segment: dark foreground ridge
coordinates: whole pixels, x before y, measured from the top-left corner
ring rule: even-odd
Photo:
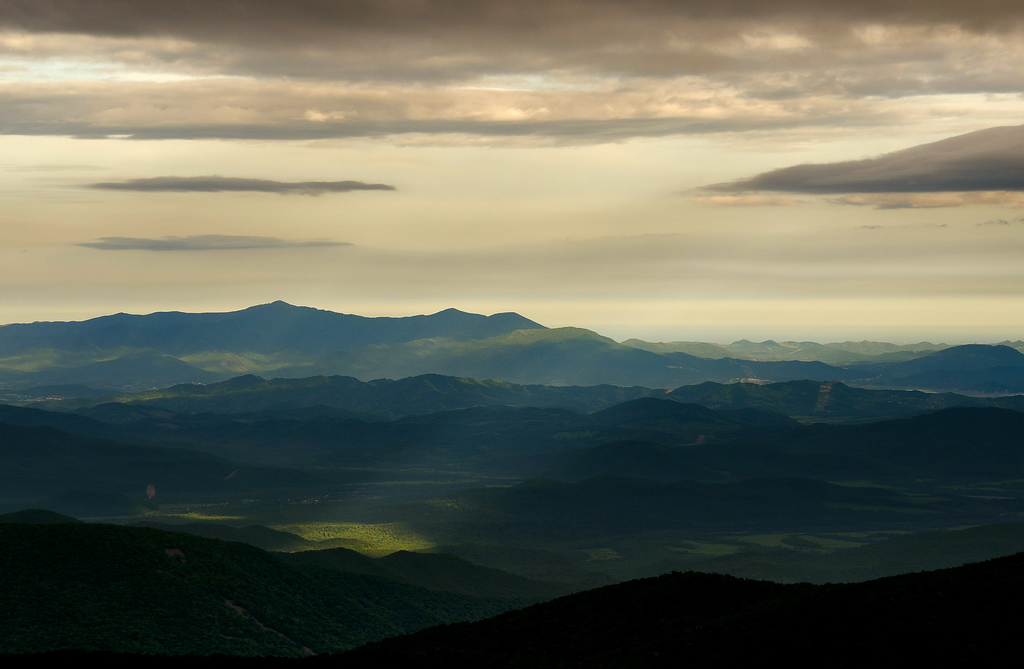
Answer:
[[[944,666],[974,665],[1001,666],[1019,662],[1018,631],[1024,614],[1019,603],[1024,592],[1024,553],[951,569],[903,575],[854,584],[782,584],[701,573],[673,573],[592,590],[481,621],[437,627],[366,646],[341,656],[347,668],[402,666],[461,668],[479,667],[608,668],[755,666],[770,658],[783,658],[800,666],[827,662],[829,666],[899,665],[941,660]]]
[[[37,524],[0,522],[0,654],[21,654],[68,650],[131,653],[150,656],[216,655],[300,657],[317,653],[338,653],[365,643],[438,624],[487,617],[518,605],[515,601],[480,598],[430,590],[376,577],[283,562],[266,552],[249,545],[148,528],[79,523]],[[51,521],[54,515],[36,511],[32,515]]]
[[[473,623],[443,625],[364,646],[341,655],[324,654],[303,659],[87,654],[72,652],[3,658],[11,665],[27,666],[45,659],[83,664],[96,659],[105,666],[228,666],[345,667],[349,669],[396,666],[459,669],[533,667],[554,669],[741,666],[771,658],[787,658],[787,664],[803,666],[827,661],[830,666],[849,667],[871,664],[912,666],[942,660],[942,666],[1009,666],[1019,660],[1018,635],[1022,614],[1019,602],[1024,594],[1024,553],[950,569],[903,575],[854,584],[783,584],[692,572],[668,574],[595,589]]]

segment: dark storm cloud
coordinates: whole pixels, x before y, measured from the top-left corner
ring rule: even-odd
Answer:
[[[900,126],[918,122],[922,106],[900,108],[892,101],[911,95],[1014,92],[1024,89],[1023,15],[1016,0],[971,4],[941,0],[864,0],[830,4],[820,0],[519,0],[234,0],[227,2],[180,0],[146,4],[131,0],[0,0],[0,52],[28,63],[74,62],[129,73],[124,80],[97,80],[73,70],[58,82],[48,70],[0,89],[0,134],[149,139],[256,139],[387,138],[403,134],[470,135],[512,144],[517,137],[557,144],[612,142],[643,137],[788,128]]]
[[[836,3],[819,0],[719,0],[713,3],[699,0],[520,0],[512,4],[506,0],[253,0],[214,3],[207,0],[166,0],[160,3],[140,3],[135,0],[0,0],[0,24],[32,30],[139,36],[145,34],[223,37],[229,34],[290,39],[335,30],[417,31],[437,26],[459,28],[483,26],[530,32],[552,22],[561,23],[568,34],[586,18],[636,16],[652,19],[679,18],[691,20],[760,20],[775,16],[819,16],[843,20],[950,23],[974,28],[1020,21],[1020,4],[1015,0],[994,0],[971,4],[953,0],[865,0]]]
[[[719,71],[735,67],[738,56],[709,42],[721,39],[733,40],[752,30],[795,30],[830,45],[846,49],[845,38],[853,25],[956,26],[969,31],[1006,31],[1022,23],[1018,2],[1003,0],[973,5],[945,0],[899,0],[832,3],[821,0],[727,0],[711,3],[701,0],[371,0],[236,0],[230,3],[187,0],[143,4],[133,0],[0,0],[0,27],[37,32],[69,33],[120,38],[167,37],[234,47],[233,53],[192,53],[182,44],[155,57],[165,63],[192,61],[226,72],[254,72],[305,77],[391,78],[411,80],[432,80],[492,73],[534,72],[560,68],[582,71],[670,77],[685,73]]]
[[[769,171],[745,180],[708,186],[706,190],[724,192],[766,191],[815,194],[873,193],[926,193],[992,191],[1024,191],[1024,126],[991,128],[863,160],[823,164],[805,164]]]
[[[187,251],[260,249],[281,248],[341,246],[350,246],[350,243],[323,240],[313,241],[290,241],[267,236],[215,235],[194,235],[190,236],[170,236],[157,239],[126,237],[102,237],[96,242],[77,244],[80,246],[103,250]]]
[[[395,190],[394,186],[382,184],[371,184],[355,181],[345,181],[325,182],[321,181],[299,182],[284,182],[259,179],[222,177],[216,176],[180,177],[166,177],[143,178],[114,182],[104,182],[89,184],[90,188],[109,190],[121,190],[143,192],[204,192],[247,191],[286,194],[318,195],[328,193],[347,192],[361,190]]]

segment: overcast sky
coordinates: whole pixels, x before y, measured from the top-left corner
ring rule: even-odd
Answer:
[[[1024,338],[1024,13],[1019,1],[871,0],[827,3],[816,0],[499,0],[163,0],[0,0],[0,321],[77,320],[114,312],[225,311],[277,300],[368,316],[431,313],[450,307],[482,313],[515,311],[549,326],[578,325],[621,339],[732,341],[738,338],[993,341]]]

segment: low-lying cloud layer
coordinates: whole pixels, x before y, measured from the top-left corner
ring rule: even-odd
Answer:
[[[1017,192],[1024,191],[1024,126],[991,128],[887,154],[871,159],[823,164],[805,164],[769,171],[747,179],[706,187],[707,191],[733,193],[763,191],[810,194],[909,194],[952,193],[947,197],[916,197],[885,197],[861,196],[839,200],[844,204],[866,204],[887,208],[936,207],[976,203],[1019,203]]]
[[[160,239],[127,237],[101,237],[100,241],[77,244],[80,246],[103,250],[185,251],[259,249],[309,247],[350,246],[350,243],[325,240],[301,241],[290,241],[275,237],[264,236],[220,235],[167,236]]]
[[[357,181],[335,181],[285,182],[259,179],[212,176],[182,177],[163,176],[165,177],[142,178],[113,182],[102,182],[90,184],[90,188],[106,190],[118,190],[144,192],[213,192],[236,191],[264,192],[285,194],[315,195],[363,190],[396,190],[394,186],[383,184],[370,184]]]

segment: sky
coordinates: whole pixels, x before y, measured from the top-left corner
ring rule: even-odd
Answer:
[[[1024,8],[1017,1],[851,0],[838,6],[816,0],[500,0],[162,0],[0,0],[0,323],[83,319],[116,312],[229,311],[276,300],[367,316],[405,316],[454,308],[480,313],[515,311],[546,325],[586,327],[617,339],[732,341],[739,338],[980,342],[1024,339]]]

